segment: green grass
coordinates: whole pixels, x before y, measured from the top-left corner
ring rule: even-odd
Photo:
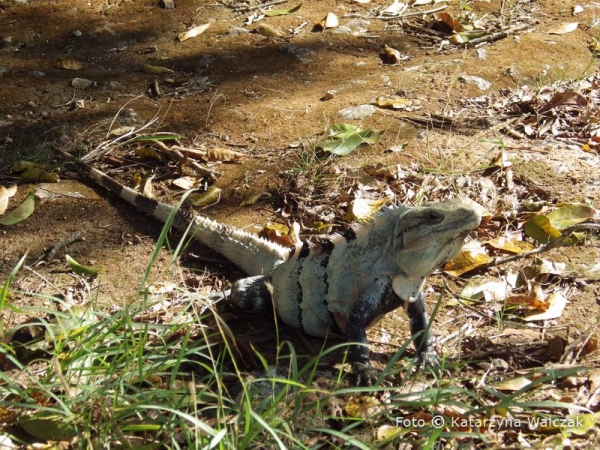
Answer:
[[[331,353],[339,354],[348,344],[324,347],[316,355],[300,356],[292,342],[276,339],[273,358],[261,354],[250,346],[260,369],[248,371],[240,365],[240,344],[209,298],[179,288],[170,296],[169,319],[163,321],[153,308],[166,297],[150,295],[151,270],[166,239],[166,225],[134,301],[109,315],[98,308],[93,288],[80,278],[90,302],[86,307],[71,306],[59,298],[44,297],[44,304],[57,304],[59,308],[15,308],[9,299],[28,297],[37,305],[40,294],[10,290],[24,260],[18,261],[0,293],[0,314],[21,313],[32,319],[2,332],[0,355],[4,370],[0,372],[0,420],[5,426],[0,434],[21,445],[65,441],[82,448],[104,447],[258,449],[267,448],[393,448],[406,444],[429,448],[439,445],[485,447],[497,445],[487,427],[452,425],[452,419],[477,424],[492,420],[525,421],[532,417],[563,417],[575,406],[564,402],[538,400],[539,392],[582,369],[534,369],[530,373],[502,375],[509,379],[524,376],[530,383],[508,391],[495,388],[490,379],[472,378],[466,365],[444,361],[440,373],[417,372],[411,359],[402,359],[407,344],[392,355],[380,378],[393,380],[371,388],[353,388],[342,365],[331,367]],[[527,434],[529,443],[544,439],[527,429],[515,429]],[[569,429],[553,430],[568,436]],[[441,417],[444,427],[433,425]]]

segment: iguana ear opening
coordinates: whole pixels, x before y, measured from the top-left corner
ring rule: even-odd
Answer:
[[[416,301],[423,286],[426,279],[420,277],[414,278],[407,277],[406,275],[398,275],[393,278],[392,284],[392,288],[395,293],[403,300],[411,303]]]

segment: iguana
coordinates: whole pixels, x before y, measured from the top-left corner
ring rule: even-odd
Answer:
[[[367,328],[388,312],[404,306],[410,321],[410,328],[419,357],[426,362],[435,363],[437,358],[430,345],[427,314],[421,290],[426,277],[442,264],[457,255],[467,234],[479,226],[481,218],[479,205],[458,200],[447,200],[418,207],[400,205],[384,208],[372,221],[353,225],[345,231],[288,248],[244,231],[180,209],[176,212],[172,225],[185,231],[192,222],[190,232],[198,241],[222,254],[250,276],[233,283],[228,301],[250,312],[264,313],[275,310],[283,322],[312,336],[324,337],[329,333],[343,333],[351,343],[349,355],[358,384],[372,384],[376,373],[370,366],[366,332]],[[137,208],[164,223],[173,210],[173,206],[143,196],[67,153],[58,151],[72,160],[94,181]]]

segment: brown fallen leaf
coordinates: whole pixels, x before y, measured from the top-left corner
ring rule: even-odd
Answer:
[[[251,32],[254,33],[259,34],[266,37],[283,37],[286,35],[282,31],[268,24],[263,23],[256,26]]]
[[[54,62],[54,67],[62,69],[71,70],[80,70],[86,67],[86,64],[83,62],[78,60],[66,58],[60,58]]]
[[[158,66],[149,64],[144,64],[143,68],[142,66],[142,71],[146,73],[155,74],[174,73],[174,71],[168,68],[162,66]]]
[[[245,155],[242,153],[227,149],[215,147],[206,151],[206,159],[210,161],[235,162],[241,160]]]

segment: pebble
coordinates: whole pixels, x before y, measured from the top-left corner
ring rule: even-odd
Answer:
[[[75,30],[73,33],[74,36],[76,37],[80,37],[82,36],[82,32],[79,30]]]
[[[41,78],[45,76],[46,75],[44,72],[40,71],[29,71],[28,74],[36,78]]]
[[[363,119],[372,115],[376,112],[376,108],[368,103],[361,105],[350,107],[340,110],[339,113],[342,118],[346,120],[358,120]]]
[[[458,77],[459,82],[460,81],[468,84],[472,84],[476,86],[481,90],[489,90],[492,86],[492,84],[486,80],[480,77],[473,76],[467,75],[462,75]]]

